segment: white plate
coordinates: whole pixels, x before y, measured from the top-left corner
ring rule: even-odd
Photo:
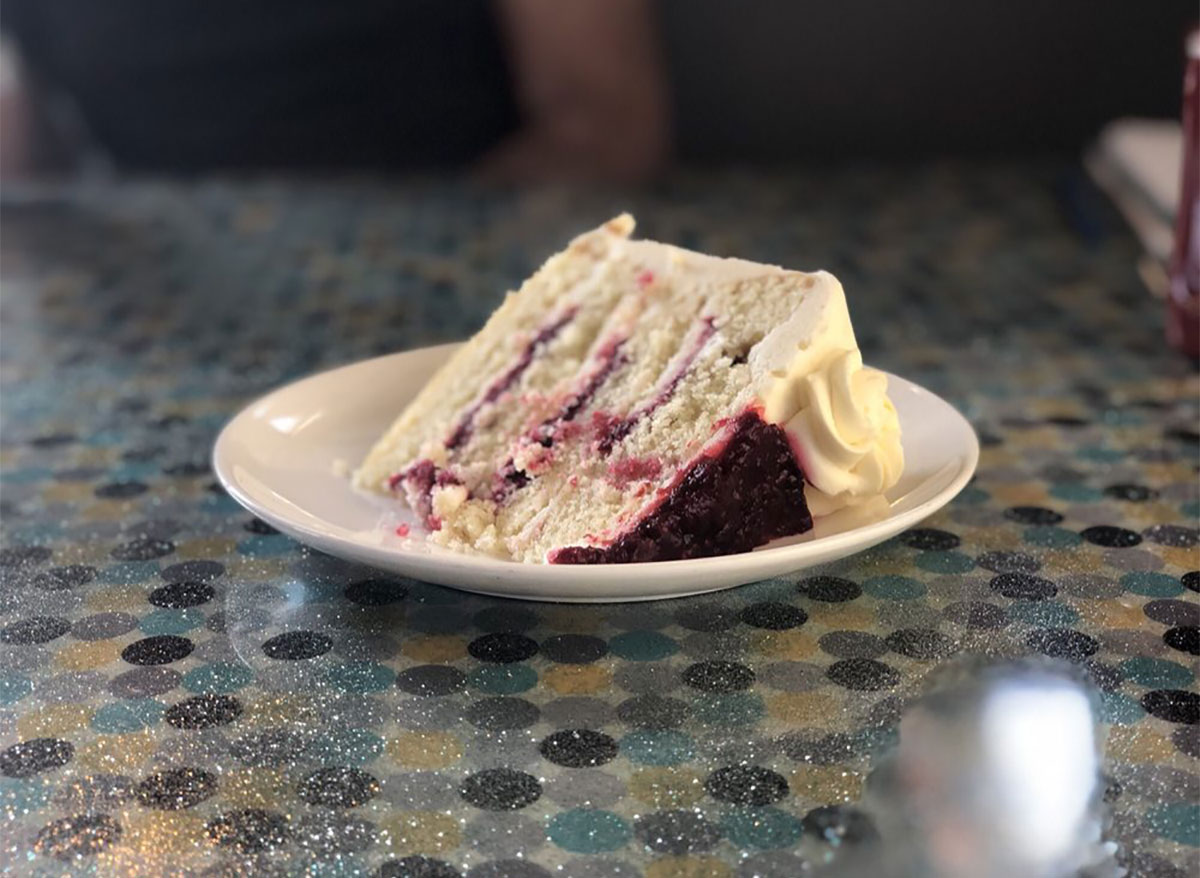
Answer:
[[[422,540],[415,518],[398,501],[368,496],[351,489],[345,470],[358,464],[372,443],[456,346],[442,345],[367,360],[311,376],[276,390],[243,409],[218,436],[213,455],[214,469],[223,487],[242,505],[283,532],[324,552],[415,578],[480,593],[514,598],[578,602],[645,600],[702,593],[756,581],[835,560],[873,546],[914,525],[950,501],[965,486],[975,470],[980,450],[969,423],[943,399],[904,379],[890,375],[890,393],[901,419],[906,466],[902,479],[889,494],[890,507],[885,517],[867,524],[824,520],[809,534],[777,541],[748,553],[700,559],[612,565],[543,565],[518,563],[449,551]],[[400,523],[410,524],[413,536],[404,539],[394,533]]]

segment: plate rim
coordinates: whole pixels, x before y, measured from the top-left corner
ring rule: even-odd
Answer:
[[[352,540],[279,515],[239,484],[230,448],[237,428],[245,419],[256,419],[255,410],[309,382],[332,377],[337,373],[404,356],[447,354],[464,342],[450,342],[361,359],[304,375],[273,388],[244,404],[223,426],[213,443],[210,459],[218,483],[240,506],[303,544],[341,558],[396,572],[396,564],[412,569],[400,574],[476,593],[512,599],[589,602],[653,600],[710,592],[784,574],[780,572],[753,574],[755,569],[787,567],[787,558],[799,554],[792,572],[854,554],[878,544],[935,513],[960,493],[976,472],[980,455],[979,439],[969,421],[950,403],[932,391],[901,376],[885,371],[889,379],[938,401],[964,431],[967,446],[946,459],[946,463],[960,463],[958,470],[947,485],[916,506],[878,521],[805,542],[703,558],[612,564],[578,565],[534,564],[448,551],[446,555],[409,552],[394,546],[377,546]],[[651,573],[650,583],[662,579],[645,590],[619,595],[544,595],[528,591],[531,585],[543,587],[566,578],[563,588],[596,587],[598,580],[614,584]],[[676,580],[701,569],[708,576],[731,575],[727,583],[686,590],[652,591],[668,585],[664,577]],[[819,545],[824,560],[804,563]],[[484,578],[494,579],[495,590],[477,583]],[[455,571],[478,580],[469,584],[454,575]],[[587,579],[593,582],[585,586],[570,579]],[[739,570],[750,568],[751,576],[740,576]]]

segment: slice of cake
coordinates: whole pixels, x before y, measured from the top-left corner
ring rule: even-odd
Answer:
[[[480,332],[447,362],[377,443],[354,476],[358,487],[399,496],[420,514],[434,542],[527,562],[603,563],[676,559],[740,552],[812,528],[812,516],[877,499],[897,481],[903,465],[898,420],[881,373],[863,367],[841,285],[827,272],[802,273],[740,260],[711,257],[654,242],[629,240],[634,220],[625,214],[578,238],[508,297]]]

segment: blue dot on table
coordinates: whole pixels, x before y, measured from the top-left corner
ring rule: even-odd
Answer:
[[[1146,822],[1155,834],[1180,844],[1195,847],[1200,846],[1200,805],[1189,803],[1172,803],[1151,808],[1146,814]]]
[[[254,671],[245,665],[229,662],[215,662],[194,668],[186,673],[182,680],[184,687],[195,693],[226,693],[238,690],[249,684],[254,678]]]
[[[1164,573],[1147,571],[1132,571],[1122,576],[1120,582],[1127,591],[1150,597],[1173,597],[1179,595],[1184,589],[1182,583],[1175,577]]]
[[[1200,518],[1200,500],[1192,500],[1181,505],[1181,510],[1184,515],[1189,518]]]
[[[547,835],[555,845],[570,852],[589,854],[613,851],[625,846],[632,835],[631,829],[626,821],[613,812],[599,809],[576,808],[556,814],[547,824]]]
[[[116,702],[102,706],[92,716],[90,724],[95,731],[108,734],[121,734],[134,732],[152,727],[160,721],[165,708],[162,703],[152,699],[137,699]]]
[[[753,724],[762,718],[766,712],[762,698],[757,693],[747,692],[736,692],[725,694],[709,694],[698,696],[693,703],[693,717],[702,724],[726,727]]]
[[[330,666],[325,673],[325,678],[329,684],[343,691],[360,693],[386,690],[395,683],[395,673],[390,668],[378,663],[360,661]]]
[[[143,582],[158,574],[159,568],[157,561],[133,561],[117,563],[104,568],[97,575],[97,582],[105,584],[130,584]]]
[[[1082,537],[1076,532],[1064,528],[1048,525],[1040,525],[1027,528],[1023,534],[1024,541],[1032,545],[1047,548],[1068,548],[1076,546],[1082,543]]]
[[[1048,492],[1051,497],[1072,502],[1094,502],[1103,498],[1103,494],[1100,490],[1078,482],[1056,482],[1051,485]]]
[[[138,627],[144,633],[148,635],[177,635],[193,630],[203,625],[206,617],[202,611],[194,609],[160,609],[152,612],[143,617]]]
[[[660,632],[647,630],[633,630],[614,636],[609,642],[610,652],[620,658],[632,661],[654,661],[668,657],[678,652],[679,646],[675,640]]]
[[[366,729],[356,728],[340,728],[326,731],[316,737],[306,749],[305,754],[323,765],[362,765],[373,760],[383,752],[384,742],[382,738]]]
[[[720,823],[728,839],[740,848],[775,849],[788,847],[796,843],[802,834],[802,826],[800,818],[776,808],[766,807],[762,808],[744,808],[728,811],[722,817]]]
[[[975,486],[968,486],[961,491],[959,495],[955,498],[954,503],[961,505],[979,505],[984,503],[990,499],[990,495],[987,491]]]
[[[26,676],[15,674],[5,674],[0,677],[0,705],[10,705],[29,695],[33,690],[32,681]]]
[[[1141,656],[1126,659],[1117,666],[1124,677],[1142,686],[1153,689],[1181,689],[1189,687],[1196,678],[1192,669],[1173,661]]]
[[[1072,607],[1062,603],[1051,601],[1019,601],[1009,605],[1008,612],[1010,617],[1028,624],[1044,627],[1058,627],[1063,628],[1072,626],[1079,618],[1078,612]]]
[[[276,557],[290,553],[297,546],[294,542],[282,535],[255,535],[242,540],[236,545],[236,552],[247,557],[258,558]]]
[[[868,594],[879,599],[896,600],[906,600],[920,597],[926,593],[926,586],[918,580],[908,577],[897,575],[884,575],[866,579],[862,584],[863,590]]]
[[[495,664],[493,665],[483,665],[473,670],[468,679],[469,685],[485,693],[496,695],[511,695],[529,690],[536,684],[538,677],[537,672],[526,664]]]
[[[975,560],[962,553],[951,551],[928,551],[918,554],[914,560],[915,565],[929,572],[949,574],[964,573],[972,570],[975,566]]]
[[[9,819],[15,819],[41,809],[50,799],[54,785],[48,780],[41,778],[22,779],[0,778],[0,814]]]
[[[1114,692],[1101,692],[1099,696],[1099,714],[1102,721],[1115,725],[1131,725],[1137,722],[1145,715],[1145,711],[1139,701],[1125,694]]]
[[[688,761],[694,755],[695,745],[691,737],[681,732],[669,730],[641,730],[632,732],[624,737],[620,743],[620,752],[633,762],[653,766],[672,766]]]
[[[1080,447],[1076,453],[1078,457],[1087,460],[1105,463],[1111,463],[1121,461],[1127,456],[1126,452],[1121,450],[1102,446],[1093,445]]]

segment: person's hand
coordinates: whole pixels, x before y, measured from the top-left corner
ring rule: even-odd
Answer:
[[[670,130],[666,82],[647,0],[500,0],[500,11],[508,42],[517,95],[527,120],[524,127],[486,156],[476,169],[486,179],[523,182],[542,180],[594,180],[635,182],[648,178],[661,169],[669,154]]]

